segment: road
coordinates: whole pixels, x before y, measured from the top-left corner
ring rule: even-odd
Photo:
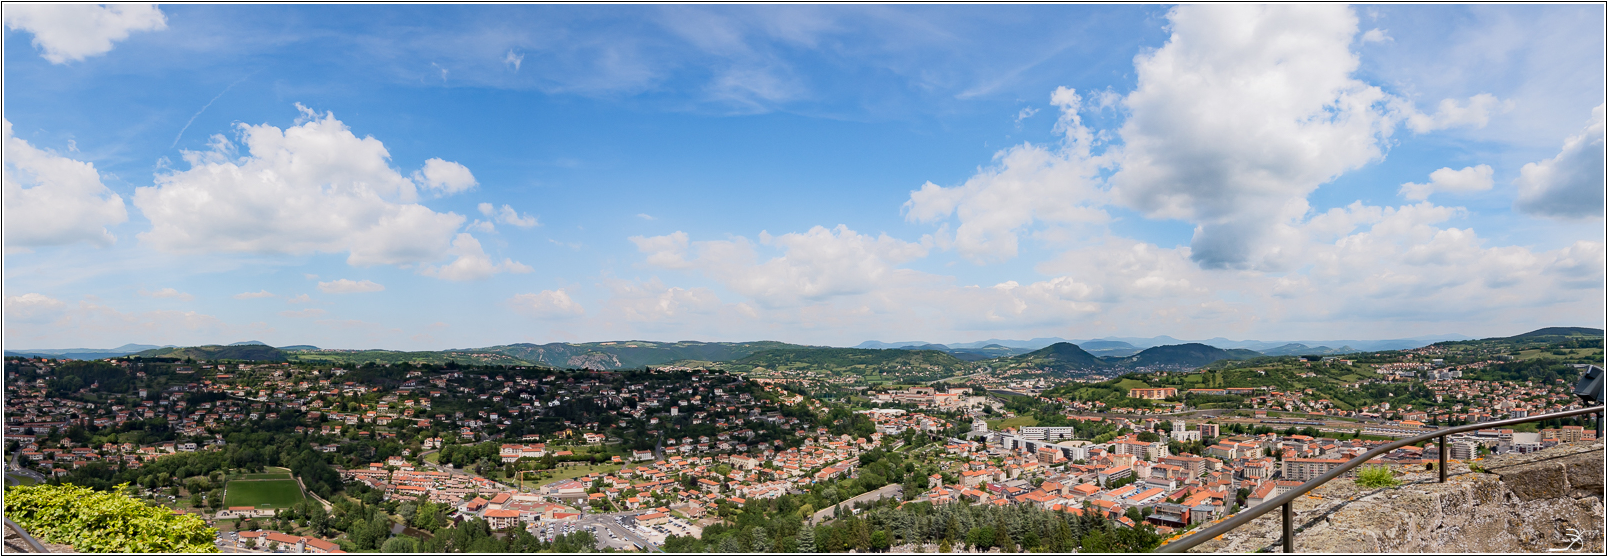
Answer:
[[[810,525],[817,525],[830,518],[835,518],[835,510],[841,506],[848,512],[857,504],[886,498],[902,496],[903,486],[899,484],[891,484],[875,490],[868,492],[842,502],[837,505],[816,511],[811,518]]]

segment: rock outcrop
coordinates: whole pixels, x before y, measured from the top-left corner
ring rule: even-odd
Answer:
[[[1438,483],[1436,472],[1416,466],[1411,470],[1395,467],[1402,486],[1378,489],[1362,488],[1349,478],[1339,478],[1294,501],[1297,552],[1362,553],[1476,553],[1573,552],[1603,554],[1602,526],[1604,517],[1603,444],[1599,442],[1566,444],[1528,455],[1504,455],[1449,465],[1447,483]],[[1282,551],[1281,514],[1276,509],[1239,528],[1194,548],[1191,552],[1231,552]]]

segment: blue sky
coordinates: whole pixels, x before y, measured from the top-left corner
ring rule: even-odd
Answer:
[[[435,349],[508,343],[624,339],[761,340],[849,346],[868,339],[959,342],[992,338],[1146,336],[1253,339],[1388,338],[1435,334],[1506,335],[1548,325],[1603,326],[1603,14],[1601,5],[1553,6],[115,6],[8,6],[5,16],[5,335],[8,348],[220,343],[255,339],[278,345]]]

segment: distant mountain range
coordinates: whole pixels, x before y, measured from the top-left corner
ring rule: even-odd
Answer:
[[[1202,340],[1185,340],[1163,335],[1154,337],[1107,337],[1096,339],[1035,338],[1028,340],[994,339],[975,342],[936,344],[923,341],[911,341],[887,343],[876,341],[862,342],[854,348],[903,348],[933,346],[944,346],[943,350],[971,349],[992,345],[1033,351],[1058,343],[1072,343],[1096,356],[1131,356],[1144,349],[1160,346],[1198,343],[1226,350],[1235,349],[1253,350],[1269,355],[1294,355],[1303,345],[1310,349],[1300,354],[1327,354],[1412,349],[1443,341],[1475,340],[1465,335],[1447,334],[1395,339],[1371,340],[1292,340],[1284,341],[1232,340],[1220,337]],[[1583,328],[1551,328],[1542,330],[1571,330],[1590,331]]]
[[[416,351],[323,349],[310,345],[273,347],[256,340],[220,345],[186,347],[131,344],[109,349],[94,348],[6,350],[4,355],[76,359],[99,359],[131,355],[208,360],[304,361],[343,364],[414,362],[541,366],[559,368],[619,369],[683,362],[740,362],[767,367],[785,362],[808,363],[829,355],[834,364],[861,361],[890,369],[913,361],[894,353],[881,358],[864,352],[893,349],[902,352],[941,353],[954,359],[920,357],[925,364],[970,367],[973,362],[1001,368],[1087,370],[1151,367],[1196,367],[1224,359],[1241,359],[1265,356],[1326,355],[1415,348],[1442,341],[1474,341],[1462,335],[1438,335],[1402,339],[1275,342],[1216,338],[1195,342],[1164,336],[1146,338],[1124,337],[1067,341],[1062,339],[1003,340],[942,344],[915,341],[888,343],[867,341],[855,349],[800,345],[780,342],[617,341],[584,343],[515,344],[435,351]],[[1577,337],[1602,337],[1601,328],[1549,327],[1514,336],[1479,340],[1547,341]]]

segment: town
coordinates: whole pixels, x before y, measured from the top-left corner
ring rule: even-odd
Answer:
[[[11,478],[121,490],[216,526],[219,548],[277,552],[396,551],[808,551],[1098,547],[1139,550],[1268,500],[1389,440],[1429,432],[1436,424],[1473,423],[1580,408],[1556,365],[1529,379],[1481,380],[1475,375],[1512,362],[1485,354],[1450,360],[1433,349],[1363,355],[1234,363],[1199,370],[1131,372],[1118,377],[971,373],[957,381],[861,385],[742,374],[682,366],[603,370],[444,364],[332,365],[130,357],[81,362],[33,357],[6,359],[6,442]],[[945,508],[1012,509],[1061,517],[1078,528],[1071,539],[1046,533],[978,534],[987,524],[960,529],[895,527],[892,518],[859,537],[834,529],[899,513],[929,514]],[[1530,430],[1488,429],[1452,438],[1447,457],[1460,461],[1597,439],[1584,422],[1559,422]],[[1420,468],[1440,457],[1434,445],[1397,449],[1371,464]],[[1329,386],[1377,397],[1347,399]]]

